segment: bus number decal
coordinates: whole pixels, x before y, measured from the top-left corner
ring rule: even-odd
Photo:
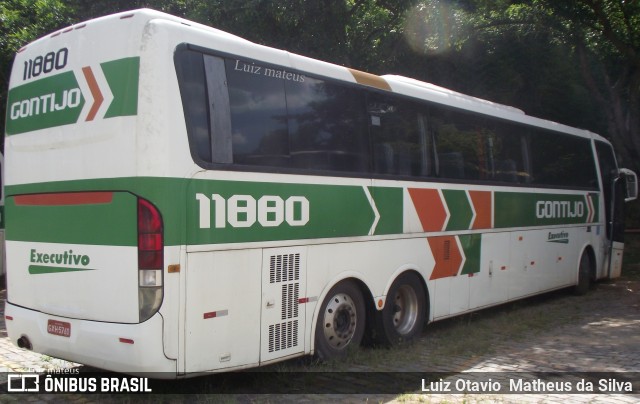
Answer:
[[[263,227],[277,227],[286,222],[289,226],[296,227],[305,226],[309,220],[310,205],[308,199],[302,196],[291,196],[285,200],[281,197],[276,195],[265,195],[257,200],[251,195],[234,195],[227,199],[218,194],[213,194],[210,198],[200,192],[195,195],[199,206],[199,229],[211,229],[212,221],[211,213],[213,201],[213,228],[225,228],[227,224],[234,228],[247,228],[252,226],[257,222]]]
[[[66,67],[68,59],[68,48],[63,48],[55,52],[49,52],[44,56],[38,56],[33,59],[30,59],[24,62],[23,80],[25,80],[37,77],[41,74],[46,74],[56,70],[60,70]]]

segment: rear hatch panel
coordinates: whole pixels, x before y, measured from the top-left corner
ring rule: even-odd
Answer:
[[[138,298],[137,202],[137,197],[129,192],[99,191],[16,195],[6,198],[7,222],[7,265],[12,268],[8,278],[8,299],[13,304],[57,316],[90,320],[125,323],[139,323]]]

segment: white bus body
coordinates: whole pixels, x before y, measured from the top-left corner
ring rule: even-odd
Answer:
[[[372,75],[255,44],[217,30],[148,9],[97,18],[54,33],[25,46],[16,56],[9,88],[6,136],[7,272],[8,292],[5,315],[9,338],[17,345],[55,357],[124,373],[156,372],[157,377],[173,377],[254,367],[306,354],[340,355],[346,346],[356,345],[366,330],[376,329],[384,341],[393,345],[419,334],[423,320],[432,321],[571,285],[584,292],[590,280],[620,275],[622,245],[614,235],[616,163],[609,143],[598,135],[525,115],[520,111],[401,77]],[[541,159],[548,144],[558,144],[567,165]],[[264,108],[286,104],[285,115]],[[343,128],[359,128],[362,140]],[[606,175],[600,173],[604,159],[609,163]],[[575,182],[569,177],[580,166]]]

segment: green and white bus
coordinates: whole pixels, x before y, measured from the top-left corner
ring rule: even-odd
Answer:
[[[159,377],[176,377],[254,367],[312,353],[324,358],[339,357],[369,334],[384,344],[398,344],[420,335],[423,324],[547,291],[574,286],[582,294],[593,280],[620,276],[622,257],[622,205],[637,196],[636,175],[618,168],[610,142],[595,134],[529,116],[520,111],[404,77],[373,75],[255,44],[224,32],[155,11],[139,10],[96,19],[63,29],[25,46],[16,56],[9,88],[6,133],[7,332],[14,344],[51,356],[123,373],[158,372]]]

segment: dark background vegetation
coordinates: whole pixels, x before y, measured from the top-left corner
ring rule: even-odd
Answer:
[[[14,54],[21,46],[42,35],[80,21],[116,12],[145,7],[163,11],[224,30],[255,42],[377,74],[399,74],[423,80],[474,96],[517,107],[529,114],[599,133],[613,142],[619,155],[620,165],[638,171],[640,167],[640,1],[628,0],[306,0],[0,0],[0,109],[5,110],[8,81]],[[629,206],[629,226],[640,227],[640,210],[636,202]],[[0,126],[4,127],[4,113],[0,117]]]

